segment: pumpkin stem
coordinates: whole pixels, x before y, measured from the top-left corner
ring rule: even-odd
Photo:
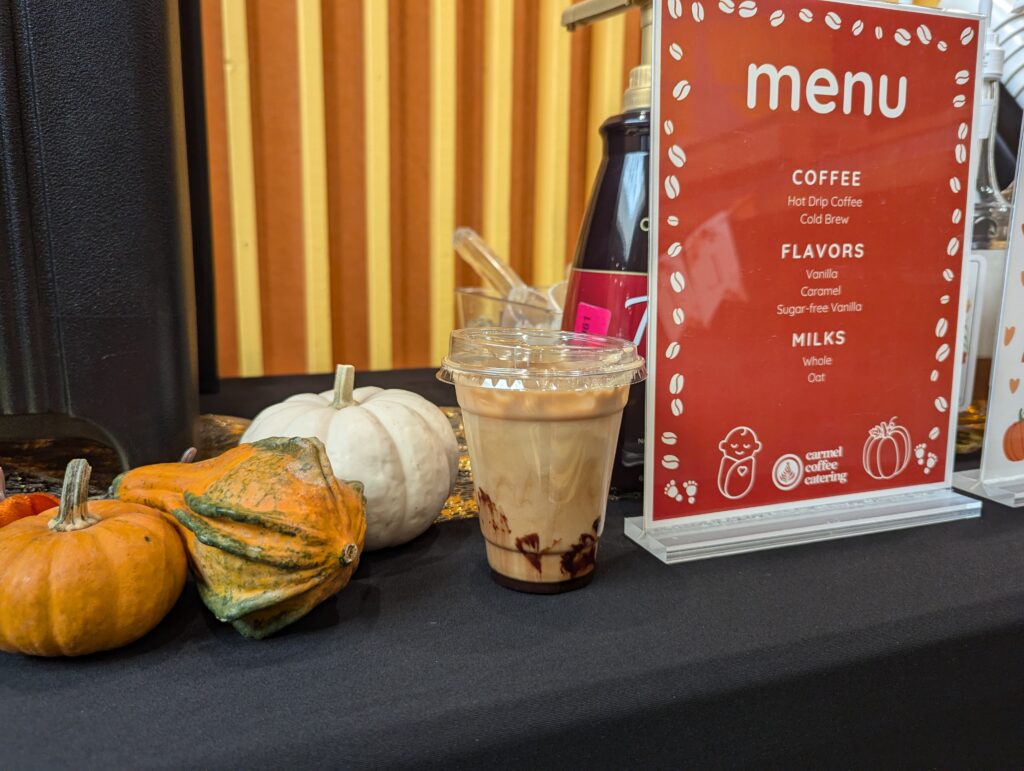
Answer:
[[[100,521],[94,516],[90,515],[87,509],[89,482],[91,467],[84,458],[71,460],[66,469],[58,512],[48,525],[51,530],[62,532],[84,529]]]
[[[182,455],[179,462],[182,463],[190,463],[194,462],[197,456],[198,452],[196,447],[189,447]]]
[[[352,395],[354,384],[355,368],[351,365],[346,365],[338,364],[336,370],[332,406],[336,409],[341,409],[355,404]]]

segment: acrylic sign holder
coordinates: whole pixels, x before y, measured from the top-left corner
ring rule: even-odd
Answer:
[[[665,562],[672,563],[980,516],[980,503],[952,491],[956,412],[964,333],[964,255],[974,176],[971,131],[975,119],[981,19],[912,7],[803,0],[655,0],[652,141],[651,267],[644,516],[626,520],[626,534]]]
[[[992,371],[985,433],[980,468],[954,474],[956,489],[1011,507],[1024,507],[1024,374],[1024,196],[1016,196],[1013,204],[1007,265],[1000,317],[993,353]],[[1017,175],[1021,173],[1021,153],[1024,149],[1023,143],[1018,153]]]

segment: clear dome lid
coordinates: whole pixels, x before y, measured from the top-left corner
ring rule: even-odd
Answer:
[[[507,384],[518,383],[520,388],[535,388],[569,390],[599,386],[628,385],[646,379],[645,364],[634,343],[620,339],[553,330],[496,328],[455,329],[451,335],[448,355],[444,359],[437,378],[449,383],[473,381],[481,385],[495,384],[503,380]]]

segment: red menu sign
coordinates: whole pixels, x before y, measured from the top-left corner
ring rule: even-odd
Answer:
[[[656,103],[652,125],[658,189],[653,201],[652,300],[648,433],[648,521],[807,503],[827,499],[950,485],[964,249],[971,183],[970,154],[980,28],[978,19],[918,9],[800,0],[661,0],[656,29]]]

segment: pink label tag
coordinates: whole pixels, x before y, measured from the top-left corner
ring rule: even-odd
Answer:
[[[611,320],[611,311],[607,309],[581,302],[578,304],[574,332],[603,336],[607,335]]]

